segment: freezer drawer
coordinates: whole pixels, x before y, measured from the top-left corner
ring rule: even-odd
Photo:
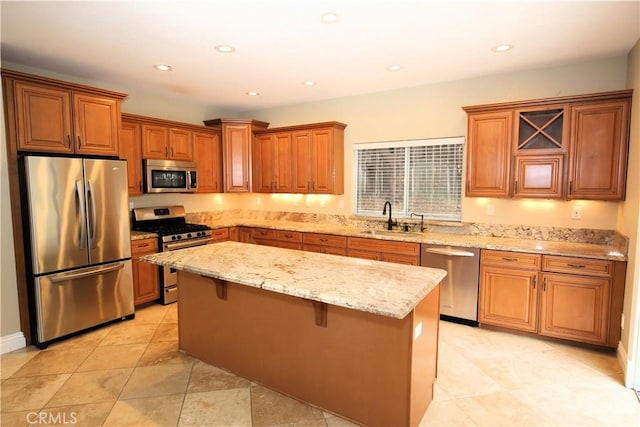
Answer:
[[[34,278],[37,326],[37,342],[42,343],[113,320],[134,314],[132,274],[131,260],[123,261],[69,271]]]

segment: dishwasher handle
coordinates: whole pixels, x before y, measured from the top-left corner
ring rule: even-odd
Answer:
[[[455,249],[441,248],[426,248],[425,251],[427,253],[442,255],[448,256],[463,257],[474,257],[475,255],[473,252]]]

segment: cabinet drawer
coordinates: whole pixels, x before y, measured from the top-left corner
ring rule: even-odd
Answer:
[[[312,252],[329,254],[336,255],[346,256],[347,252],[346,247],[337,247],[329,246],[319,245],[304,243],[302,249],[302,250]],[[346,246],[346,241],[344,245]]]
[[[276,230],[271,229],[259,228],[253,228],[252,231],[252,237],[255,239],[259,239],[264,240],[262,239],[273,240],[277,240],[277,234]]]
[[[594,276],[605,277],[611,277],[613,269],[613,261],[582,258],[558,256],[544,256],[543,258],[543,262],[542,267],[544,271]]]
[[[351,253],[351,249],[379,252],[384,252],[392,254],[401,254],[419,256],[420,254],[420,244],[408,242],[388,241],[373,239],[349,237],[348,240],[348,247]]]
[[[132,255],[136,255],[153,253],[157,253],[157,245],[158,241],[154,237],[149,239],[136,240],[131,242],[131,249]]]
[[[229,240],[229,229],[225,227],[224,228],[220,228],[211,230],[212,234],[211,235],[212,240],[213,238],[213,242],[219,242]]]
[[[278,241],[287,242],[293,242],[302,243],[302,234],[301,232],[282,230],[276,230],[276,238]]]
[[[303,242],[306,244],[318,245],[325,246],[329,246],[339,248],[346,248],[347,244],[347,238],[344,236],[340,236],[324,234],[310,233],[304,233],[303,236]]]
[[[481,265],[492,265],[504,267],[512,267],[520,269],[536,270],[540,270],[541,262],[541,255],[505,251],[485,250],[481,250]]]

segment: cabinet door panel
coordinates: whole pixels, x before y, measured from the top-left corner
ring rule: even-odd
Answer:
[[[543,273],[544,289],[541,310],[540,334],[548,336],[598,344],[606,344],[609,312],[609,298],[611,282],[607,278],[581,277],[563,274]]]
[[[147,125],[146,124],[142,126],[142,154],[144,159],[161,159],[163,160],[168,158],[168,128],[163,126]]]
[[[250,125],[240,125],[224,124],[223,129],[224,134],[223,141],[223,145],[225,168],[224,184],[226,192],[247,192],[251,191],[251,151],[250,146],[251,142]]]
[[[530,332],[535,332],[537,328],[537,280],[539,273],[532,271],[524,271],[495,267],[481,267],[479,314],[480,323],[502,326]]]
[[[198,192],[222,192],[222,175],[221,150],[220,137],[215,133],[194,132],[193,136],[194,148],[194,158],[197,164],[198,180]]]
[[[515,174],[514,197],[535,198],[554,198],[558,199],[562,198],[563,167],[564,155],[548,155],[546,156],[515,156]]]
[[[311,154],[312,166],[312,193],[323,193],[330,194],[333,190],[334,168],[333,143],[331,129],[320,129],[312,131],[312,150]]]
[[[268,193],[273,192],[275,185],[275,178],[274,174],[275,164],[277,161],[274,155],[274,134],[261,134],[254,138],[253,163],[253,169],[252,173],[254,181],[254,191]]]
[[[170,128],[169,131],[169,157],[174,160],[189,161],[193,161],[193,147],[192,132],[186,129]]]
[[[511,161],[511,148],[513,121],[512,111],[470,114],[468,118],[467,182],[466,197],[508,197],[510,193],[511,173],[510,169]]]
[[[141,126],[139,123],[123,121],[121,127],[119,149],[120,147],[120,158],[127,160],[128,192],[130,196],[142,194],[142,177],[141,142]]]
[[[73,94],[74,106],[74,112],[76,153],[85,154],[111,155],[118,156],[118,135],[120,124],[120,117],[119,102],[113,99],[81,94]]]
[[[290,193],[292,190],[293,175],[292,177],[292,141],[290,133],[280,133],[276,134],[273,142],[275,145],[273,153],[275,160],[273,163],[275,183],[274,187],[274,191],[282,193]]]
[[[300,131],[292,133],[292,153],[293,175],[293,192],[298,193],[311,193],[311,131]]]
[[[577,106],[572,107],[571,148],[569,175],[570,180],[568,198],[577,199],[623,200],[625,194],[628,142],[629,101],[600,103]]]
[[[40,86],[21,83],[15,83],[16,96],[18,149],[25,151],[41,151],[67,153],[73,153],[74,147],[71,142],[72,134],[71,101],[70,92],[62,90],[45,88]]]

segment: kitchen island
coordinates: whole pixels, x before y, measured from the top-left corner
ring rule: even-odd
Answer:
[[[432,399],[437,366],[439,303],[439,284],[446,274],[443,270],[409,266],[233,242],[215,244],[146,256],[142,260],[178,269],[179,342],[181,350],[204,361],[361,424],[368,425],[418,425]]]

